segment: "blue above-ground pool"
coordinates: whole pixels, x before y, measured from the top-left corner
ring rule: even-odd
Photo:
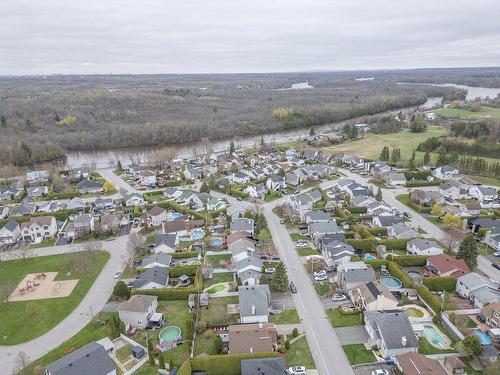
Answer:
[[[482,345],[486,346],[487,345],[491,345],[491,338],[485,332],[478,330],[474,330],[473,332],[480,340]]]
[[[401,288],[402,287],[402,283],[399,279],[392,276],[381,276],[379,280],[380,282],[391,290],[396,290]]]
[[[173,212],[169,214],[167,218],[168,221],[173,221],[178,219],[183,216],[181,213],[175,212]]]
[[[194,229],[191,236],[192,240],[198,240],[203,238],[205,234],[203,230],[199,228],[195,228],[197,229]]]

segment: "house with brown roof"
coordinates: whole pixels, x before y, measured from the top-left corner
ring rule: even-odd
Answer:
[[[430,271],[440,276],[452,276],[456,278],[460,277],[467,274],[471,272],[469,268],[463,259],[457,259],[453,257],[446,254],[439,254],[429,257],[427,260],[426,268]]]
[[[449,373],[454,374],[465,374],[465,366],[463,362],[456,356],[446,356],[444,360],[444,366],[448,371]]]
[[[238,324],[229,326],[229,354],[248,353],[271,352],[277,350],[278,346],[278,337],[276,325],[271,323],[253,323],[251,324]]]
[[[38,243],[42,242],[44,238],[53,238],[57,231],[57,227],[56,220],[54,216],[41,216],[37,217],[33,217],[27,222],[23,222],[21,225],[21,238],[25,241],[31,242]]]
[[[145,216],[147,221],[150,226],[160,226],[161,224],[167,220],[167,214],[166,210],[158,206],[153,206],[150,210],[146,212]]]
[[[425,374],[440,375],[446,375],[448,374],[441,364],[436,360],[427,357],[421,354],[413,352],[408,352],[403,354],[396,356],[396,363],[399,370],[405,375],[421,375]]]
[[[398,301],[387,287],[377,281],[372,282],[368,282],[350,290],[348,294],[354,305],[359,307],[365,311],[388,310],[393,310],[397,309]]]
[[[188,225],[186,221],[182,220],[175,220],[171,221],[167,221],[162,223],[162,232],[165,234],[171,234],[169,233],[176,234],[180,237],[183,237],[188,235]]]
[[[491,303],[487,305],[481,309],[481,313],[484,317],[486,320],[486,322],[490,327],[495,328],[500,328],[500,302],[494,302],[496,303]]]

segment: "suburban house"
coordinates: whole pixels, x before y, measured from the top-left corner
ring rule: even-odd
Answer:
[[[363,284],[350,290],[348,294],[353,304],[365,311],[392,310],[396,309],[398,305],[398,301],[387,287],[377,281],[376,281]]]
[[[269,286],[265,284],[249,286],[238,286],[239,297],[240,317],[241,323],[268,323],[269,314],[271,297]]]
[[[100,344],[96,342],[92,342],[78,349],[77,349],[47,366],[45,374],[48,375],[80,375],[84,374],[101,375],[117,375],[116,367],[114,362],[104,347]]]
[[[21,225],[21,237],[23,241],[38,243],[42,242],[46,238],[53,238],[56,234],[57,230],[57,226],[55,217],[51,216],[41,216],[37,217],[33,217],[27,222],[23,222]]]
[[[471,272],[469,268],[463,259],[457,259],[453,257],[446,254],[438,254],[427,258],[426,267],[428,270],[434,273],[439,276],[452,276],[457,278]]]
[[[270,358],[243,359],[241,359],[241,375],[257,375],[255,374],[264,375],[288,375],[289,373],[285,366],[284,357],[274,357]]]
[[[276,325],[271,323],[254,323],[250,324],[237,324],[229,325],[229,354],[270,352],[278,350],[278,335]]]
[[[144,186],[156,186],[157,179],[155,173],[149,170],[143,170],[139,172],[139,176],[140,184]]]
[[[17,221],[13,220],[9,220],[0,230],[0,245],[12,245],[16,243],[21,235],[21,229],[20,225]]]
[[[28,197],[31,198],[38,198],[44,196],[48,194],[48,187],[44,185],[42,186],[31,186],[26,188],[26,192]]]
[[[375,344],[379,349],[383,357],[386,358],[410,352],[417,352],[419,344],[417,337],[407,316],[403,311],[386,311],[368,311],[364,313],[365,328],[370,338],[369,344]]]
[[[283,191],[286,187],[286,181],[285,177],[277,176],[277,175],[271,177],[267,179],[266,184],[267,188],[276,191]]]
[[[436,255],[443,254],[443,249],[434,241],[429,240],[421,238],[416,238],[407,242],[407,250],[409,254],[418,255]]]
[[[307,211],[304,215],[304,220],[307,224],[321,222],[327,222],[331,220],[331,214],[326,212],[320,211]]]
[[[88,179],[83,179],[75,184],[74,186],[77,191],[81,194],[93,194],[105,192],[104,191],[103,183],[101,181]]]
[[[337,285],[339,290],[346,292],[356,287],[366,283],[376,281],[376,276],[374,270],[363,262],[361,261],[357,261],[340,265],[337,269]]]
[[[36,210],[37,205],[36,203],[32,203],[25,201],[24,201],[10,210],[10,216],[27,216],[33,214]]]
[[[395,224],[388,228],[388,235],[394,237],[398,239],[410,239],[414,238],[419,237],[418,233],[414,230],[403,223],[401,222],[400,222]]]
[[[167,214],[166,210],[158,206],[153,206],[150,210],[146,212],[145,216],[147,221],[150,226],[156,227],[161,225],[161,223],[167,220]]]
[[[392,186],[405,186],[406,184],[406,178],[404,174],[402,173],[393,172],[389,172],[386,176],[386,183]]]
[[[247,193],[250,197],[258,199],[264,199],[266,195],[267,191],[267,187],[263,184],[258,184],[256,185],[250,185],[246,187],[243,191],[243,192]]]
[[[128,214],[124,214],[118,213],[110,214],[104,213],[100,219],[101,228],[104,232],[117,230],[129,225],[130,218]]]
[[[132,193],[125,195],[124,198],[123,197],[126,207],[143,205],[145,204],[145,201],[142,195],[138,193]]]
[[[461,196],[461,191],[458,185],[458,184],[451,182],[445,182],[438,186],[439,192],[442,196],[448,199],[453,199],[451,200],[459,199]]]
[[[297,186],[301,183],[300,178],[297,173],[291,172],[289,172],[285,174],[285,183],[288,185],[293,186]]]
[[[202,177],[203,173],[202,169],[197,167],[186,167],[184,171],[184,175],[187,179],[194,180],[199,179]]]
[[[250,176],[247,174],[243,172],[239,171],[237,171],[230,176],[230,180],[234,183],[241,184],[245,184],[249,182],[250,180]]]
[[[426,374],[439,375],[448,375],[448,372],[444,368],[439,361],[427,357],[427,356],[414,352],[408,352],[396,356],[396,363],[398,368],[403,375],[422,375]]]
[[[230,231],[231,233],[238,232],[245,232],[250,236],[254,236],[254,221],[253,219],[243,218],[235,218],[230,224]]]
[[[228,216],[230,216],[232,220],[236,219],[237,218],[243,217],[246,211],[246,210],[243,206],[237,205],[231,205],[225,209]]]
[[[444,165],[446,166],[441,166],[435,169],[432,173],[433,176],[439,179],[444,180],[457,179],[459,175],[459,171],[458,169],[454,167],[449,165]]]
[[[342,231],[338,227],[336,222],[333,218],[332,220],[325,222],[322,221],[318,222],[313,222],[309,224],[308,229],[308,234],[314,242],[317,247],[321,237],[326,234],[334,234]]]
[[[410,194],[410,199],[417,204],[429,207],[435,204],[442,204],[444,201],[444,197],[437,191],[424,190],[418,189],[414,189]]]
[[[66,208],[66,209],[71,210],[75,210],[79,212],[81,212],[85,211],[86,205],[86,203],[82,198],[78,197],[74,197],[67,203]]]
[[[165,234],[159,233],[154,236],[153,250],[155,254],[162,253],[170,253],[175,252],[177,246],[179,242],[179,237],[177,233],[169,233]]]
[[[230,235],[227,240],[229,252],[231,250],[233,263],[239,262],[239,261],[244,259],[253,255],[255,251],[255,242],[249,238],[245,237],[246,233],[244,232],[236,232]],[[241,235],[241,237],[234,240],[230,240],[230,236],[234,236],[235,235]]]
[[[484,204],[488,204],[491,203],[496,200],[498,196],[496,188],[492,187],[482,186],[480,186],[472,185],[469,190],[469,195],[474,198],[475,198],[480,202]]]
[[[210,198],[206,203],[206,207],[207,211],[212,211],[221,210],[227,207],[228,203],[226,199],[224,198],[214,197],[210,197]]]
[[[162,232],[165,234],[177,234],[177,236],[182,237],[186,237],[188,234],[188,225],[186,221],[182,219],[176,219],[178,220],[167,221],[162,223]]]
[[[392,216],[386,215],[382,215],[384,216],[374,216],[372,219],[372,224],[377,227],[382,228],[388,228],[393,226],[396,224],[401,223],[403,222],[402,217],[390,215]]]
[[[158,267],[152,267],[139,275],[134,281],[132,287],[135,289],[145,290],[146,289],[159,289],[166,288],[168,284],[169,276],[168,270],[164,268]]]
[[[76,217],[73,222],[73,225],[76,237],[79,238],[83,237],[93,231],[95,226],[95,221],[93,216],[89,214],[81,214]]]
[[[0,187],[0,200],[12,200],[20,197],[22,194],[24,190],[22,188],[12,185],[8,187]]]
[[[263,262],[259,259],[251,256],[247,256],[242,259],[233,262],[235,267],[237,270],[238,277],[240,278],[242,285],[255,285],[259,284]]]
[[[166,198],[173,199],[177,200],[183,193],[183,191],[175,187],[168,187],[164,190],[163,194]]]
[[[487,231],[484,237],[484,242],[489,246],[495,250],[500,252],[500,228],[494,228],[494,229]]]
[[[91,173],[91,172],[90,168],[84,167],[80,168],[78,168],[70,170],[68,173],[68,177],[72,180],[77,180],[82,178],[86,178],[90,177]]]
[[[160,252],[161,253],[156,253],[148,256],[143,259],[141,264],[141,268],[146,268],[144,269],[156,267],[168,268],[171,264],[172,260],[172,256],[166,253]]]
[[[500,302],[495,302],[487,305],[481,309],[481,313],[484,318],[485,318],[486,322],[490,327],[495,328],[500,328]]]
[[[123,321],[127,330],[133,327],[143,329],[145,329],[152,318],[154,323],[155,322],[162,319],[162,314],[156,312],[158,304],[158,296],[143,295],[137,294],[131,296],[128,300],[119,304],[118,309],[119,318]]]
[[[49,171],[45,170],[40,170],[42,171],[35,171],[27,172],[25,176],[26,177],[26,181],[30,184],[35,183],[39,183],[48,182],[50,175]]]
[[[470,299],[474,304],[475,308],[481,308],[490,303],[500,302],[500,292],[499,290],[500,284],[486,277],[473,272],[457,278],[456,291],[457,293],[464,298]]]
[[[8,216],[10,209],[10,207],[8,206],[0,206],[0,219],[4,219]]]
[[[333,241],[321,247],[321,250],[324,260],[328,267],[334,268],[338,268],[339,264],[344,264],[350,262],[351,257],[354,255],[355,251],[352,246],[339,241]]]

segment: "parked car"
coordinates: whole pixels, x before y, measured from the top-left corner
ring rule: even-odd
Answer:
[[[280,222],[280,224],[285,224],[285,223],[284,219],[281,219]]]
[[[497,269],[500,270],[500,265],[496,263],[492,263],[492,266]]]
[[[405,216],[406,216],[406,217],[411,219],[412,217],[410,213],[406,211],[402,214]]]
[[[288,369],[289,374],[292,375],[306,375],[306,368],[303,366],[293,366]]]
[[[486,322],[486,318],[485,316],[481,314],[477,314],[476,316],[478,320],[482,323],[485,323]]]
[[[265,273],[270,274],[274,273],[276,270],[275,268],[271,267],[270,268],[266,268],[265,271]]]
[[[315,277],[318,276],[326,275],[326,271],[325,270],[321,270],[319,271],[315,271],[313,274]]]
[[[290,289],[291,293],[297,293],[297,290],[295,285],[292,280],[290,283]]]
[[[113,274],[114,279],[118,279],[121,275],[121,271],[118,271],[114,273],[114,276]]]
[[[495,253],[494,251],[493,256],[498,257],[500,257],[500,251],[496,252]]]
[[[321,282],[319,281],[324,281],[328,280],[328,276],[326,274],[322,274],[322,275],[315,276],[314,279],[316,281]]]
[[[389,371],[385,369],[376,369],[371,372],[372,375],[389,375]]]
[[[332,296],[332,301],[336,302],[341,301],[342,301],[346,300],[346,296],[344,294],[340,293],[337,293]]]
[[[305,240],[299,240],[298,242],[297,240],[296,246],[299,247],[306,247],[307,245],[307,241]]]

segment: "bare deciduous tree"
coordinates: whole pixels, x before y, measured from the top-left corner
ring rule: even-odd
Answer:
[[[133,264],[137,257],[140,253],[145,247],[145,237],[139,234],[130,234],[127,242],[128,264],[130,268],[133,267]]]
[[[20,373],[29,365],[30,361],[30,357],[26,352],[22,351],[18,352],[15,358],[15,367],[13,373],[13,375]]]

